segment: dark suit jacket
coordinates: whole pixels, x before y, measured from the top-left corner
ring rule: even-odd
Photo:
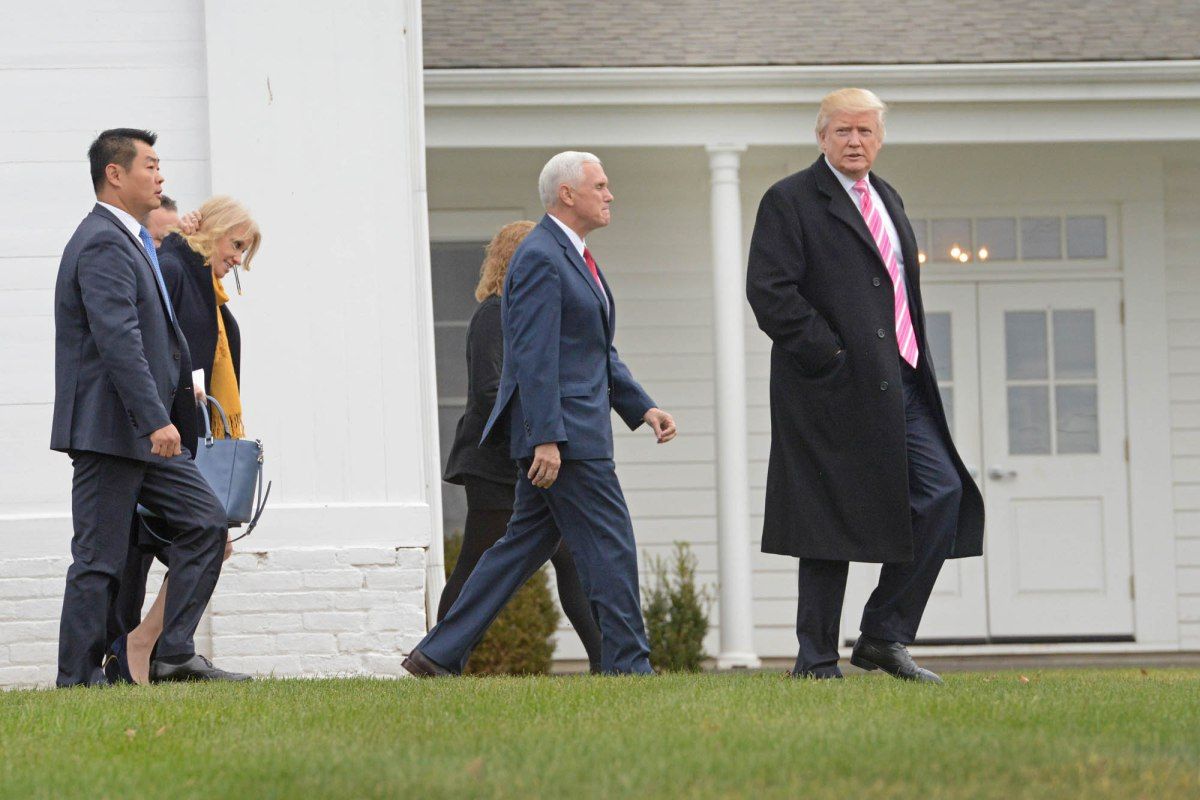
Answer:
[[[822,559],[901,562],[913,559],[908,480],[905,410],[894,321],[894,299],[890,277],[861,214],[822,156],[811,166],[774,184],[762,198],[751,242],[746,292],[761,329],[772,339],[770,396],[772,437],[762,544],[763,552]],[[919,346],[918,372],[940,430],[964,486],[953,558],[982,554],[983,508],[981,497],[953,445],[940,398],[925,329],[916,241],[898,193],[873,172],[870,177],[900,237],[909,307]]]
[[[213,366],[218,336],[216,295],[213,287],[211,267],[205,263],[203,256],[190,248],[181,235],[173,233],[165,237],[158,251],[160,266],[181,329],[188,343],[192,358],[192,369],[204,369],[206,387],[211,387]],[[240,387],[240,329],[227,303],[220,307],[237,379]]]
[[[182,333],[170,320],[148,256],[140,243],[112,213],[98,204],[80,224],[64,250],[55,288],[55,398],[51,439],[51,449],[89,451],[152,462],[150,434],[172,422],[179,428],[184,446],[193,450],[196,436],[189,349]]]
[[[458,423],[443,479],[451,483],[462,484],[466,475],[513,485],[516,479],[516,467],[509,454],[510,443],[507,429],[504,425],[481,447],[480,441],[485,423],[495,403],[503,367],[503,336],[500,298],[493,295],[483,300],[474,313],[468,327],[466,354],[468,372],[467,405]]]
[[[531,457],[536,444],[558,442],[562,459],[612,459],[611,409],[633,430],[642,424],[644,413],[655,405],[620,359],[613,344],[616,317],[615,302],[606,282],[602,289],[593,278],[585,262],[561,228],[547,214],[515,251],[506,276],[501,304],[504,335],[504,364],[497,400],[481,437],[485,444],[501,419],[507,418],[511,437],[510,454],[515,458]]]

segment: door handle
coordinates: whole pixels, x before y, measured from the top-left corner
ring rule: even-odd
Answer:
[[[1000,466],[993,466],[988,469],[988,477],[994,480],[1008,480],[1016,478],[1017,474],[1016,470],[1011,469]]]

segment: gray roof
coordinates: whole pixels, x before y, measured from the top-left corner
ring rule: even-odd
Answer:
[[[1200,59],[1200,0],[898,0],[888,3],[801,3],[794,0],[678,0],[662,2],[568,0],[427,0],[422,9],[426,68],[603,67],[969,63]]]

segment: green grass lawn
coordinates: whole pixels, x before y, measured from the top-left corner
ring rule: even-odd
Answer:
[[[51,798],[591,797],[732,798],[1200,798],[1200,670],[1070,670],[949,676],[944,687],[904,684],[877,674],[835,682],[799,682],[777,674],[673,676],[637,679],[585,677],[417,680],[261,681],[244,685],[187,685],[89,690],[0,692],[0,797]]]

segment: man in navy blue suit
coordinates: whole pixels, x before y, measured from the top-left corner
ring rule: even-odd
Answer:
[[[677,432],[671,415],[659,409],[633,377],[614,349],[615,309],[613,297],[583,239],[591,232],[609,224],[612,193],[598,157],[570,150],[552,157],[540,174],[539,191],[547,213],[515,252],[504,283],[502,306],[505,360],[497,400],[483,433],[485,443],[498,425],[509,425],[512,455],[520,464],[514,511],[505,536],[484,553],[452,608],[403,662],[412,675],[429,677],[460,673],[476,644],[512,594],[549,559],[565,536],[602,632],[602,673],[652,673],[640,604],[635,543],[629,513],[615,473],[610,408],[632,429],[648,422],[660,444],[671,440]]]

